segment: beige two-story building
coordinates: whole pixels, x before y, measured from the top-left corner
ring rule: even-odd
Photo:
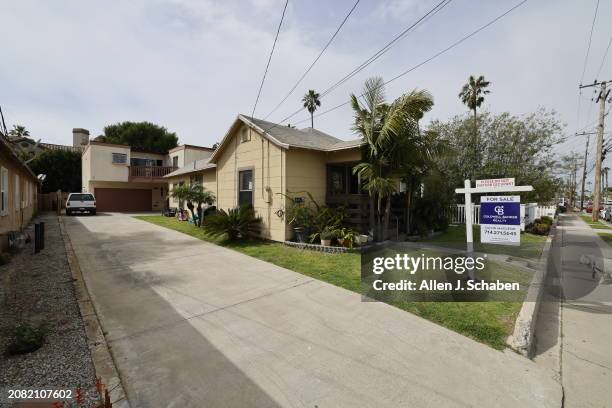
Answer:
[[[98,211],[136,212],[143,211],[160,211],[165,207],[168,196],[167,182],[163,177],[173,171],[185,166],[187,160],[207,159],[213,152],[212,148],[188,145],[183,145],[170,150],[166,154],[138,151],[126,145],[112,144],[94,141],[90,141],[83,151],[82,160],[82,191],[93,193],[96,198]]]
[[[318,203],[333,206],[342,205],[347,208],[353,224],[362,231],[367,221],[367,196],[361,189],[357,176],[351,170],[361,159],[361,139],[344,141],[312,128],[296,129],[239,114],[210,158],[195,161],[165,176],[171,189],[181,183],[198,183],[214,193],[217,199],[217,208],[228,209],[244,204],[251,205],[263,220],[262,238],[283,241],[291,238],[292,233],[286,218],[287,202],[286,193],[306,199],[308,191]],[[170,204],[176,206],[176,201]]]

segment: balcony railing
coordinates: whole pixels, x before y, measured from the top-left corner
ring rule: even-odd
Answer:
[[[129,180],[155,180],[160,179],[178,168],[171,166],[128,166],[129,170]]]

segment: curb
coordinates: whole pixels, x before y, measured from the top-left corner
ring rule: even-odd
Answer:
[[[528,358],[532,356],[534,341],[534,334],[537,320],[537,316],[539,311],[546,279],[548,264],[548,259],[554,236],[556,232],[558,218],[556,218],[543,248],[538,264],[537,271],[533,277],[526,295],[526,299],[535,299],[533,300],[524,301],[517,317],[513,332],[506,340],[506,345],[513,350]]]
[[[97,377],[105,380],[105,386],[109,393],[112,405],[116,408],[131,408],[125,392],[118,372],[103,333],[96,310],[91,299],[81,272],[77,257],[74,251],[62,217],[58,216],[61,235],[64,242],[69,266],[71,270],[72,277],[80,313],[83,320],[87,337],[87,341]]]

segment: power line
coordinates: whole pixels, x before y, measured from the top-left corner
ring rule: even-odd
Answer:
[[[321,96],[325,96],[350,79],[373,62],[384,54],[398,41],[420,24],[436,14],[450,3],[453,0],[443,0],[412,24],[395,37],[383,47],[341,79],[325,90],[321,94]]]
[[[415,22],[404,30],[374,54],[338,81],[325,90],[320,94],[321,98],[327,95],[349,79],[365,68],[389,50],[394,44],[411,30],[421,23],[425,21],[430,17],[434,15],[444,7],[449,4],[452,0],[443,0],[426,13]],[[290,119],[304,110],[304,106],[300,108],[280,121],[281,123]]]
[[[523,0],[508,10],[472,32],[466,35],[459,40],[453,43],[449,46],[431,56],[418,64],[417,64],[389,80],[383,83],[383,86],[388,84],[404,76],[454,48],[462,43],[495,23],[522,5],[527,2],[527,0]],[[324,111],[314,116],[318,117],[331,112],[341,107],[349,104],[350,100]],[[295,123],[301,123],[309,119],[305,119]],[[363,96],[365,94],[360,94],[359,97]]]
[[[595,77],[595,78],[599,77],[599,76],[604,65],[607,57],[608,52],[612,43],[612,36],[611,36],[605,51],[602,61]]]
[[[593,32],[598,10],[599,0],[597,0],[596,4],[592,23],[589,36],[587,49],[583,65],[583,68],[579,84],[582,85],[587,65],[590,52],[591,45]],[[576,121],[576,133],[578,133],[578,127],[580,123],[581,105],[582,88],[579,88],[577,108]],[[590,116],[590,112],[591,108],[590,108],[587,116]]]
[[[588,59],[590,51],[593,33],[597,15],[598,12],[599,0],[597,0],[591,27],[590,32],[587,49],[584,61],[582,75],[581,74],[580,85],[583,82],[586,69],[588,63]]]
[[[356,8],[360,1],[361,0],[357,0],[342,21],[332,36],[327,43],[307,69],[293,86],[283,99],[279,102],[269,114],[264,117],[264,120],[270,116],[285,102],[315,65],[329,46],[333,41],[348,19]]]
[[[251,118],[253,118],[262,90],[268,71],[275,48],[278,38],[279,34],[284,18],[288,4],[288,0],[286,0],[283,10],[280,22],[279,23],[273,44],[266,66],[262,80],[260,85],[255,103],[252,111]]]

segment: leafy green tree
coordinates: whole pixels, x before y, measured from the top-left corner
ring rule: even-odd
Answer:
[[[318,93],[313,90],[309,90],[304,96],[302,100],[304,106],[308,111],[311,115],[311,127],[314,128],[314,113],[319,106],[321,105],[319,92]]]
[[[46,178],[42,185],[42,193],[56,192],[58,189],[67,192],[81,192],[81,156],[80,152],[61,150],[47,150],[33,159],[29,164],[30,167],[35,174],[45,174]]]
[[[477,108],[481,106],[484,101],[484,95],[491,93],[487,89],[491,83],[485,80],[484,76],[480,76],[477,78],[471,75],[470,76],[467,83],[463,85],[462,89],[458,96],[461,100],[473,113],[475,120],[477,115]]]
[[[563,133],[564,126],[555,112],[542,109],[528,115],[516,116],[506,113],[495,115],[484,112],[479,116],[481,141],[479,146],[473,145],[473,119],[464,115],[455,117],[446,122],[435,121],[430,124],[429,130],[438,133],[448,147],[437,160],[437,165],[447,183],[446,189],[453,192],[455,188],[462,186],[465,179],[478,179],[514,177],[518,185],[534,185],[534,192],[522,193],[523,200],[542,203],[551,201],[557,193],[560,181],[553,173],[556,165],[556,157],[551,149],[564,138]],[[480,148],[478,155],[473,151]]]
[[[170,149],[175,148],[178,144],[178,138],[176,134],[167,130],[166,128],[149,122],[131,122],[127,121],[107,126],[104,129],[104,134],[95,139],[102,142],[128,145],[137,150],[147,151],[164,154]]]
[[[384,80],[378,76],[366,80],[362,95],[363,105],[355,95],[351,95],[351,104],[356,116],[353,129],[365,143],[362,162],[355,166],[353,170],[364,182],[364,188],[368,191],[370,202],[369,224],[375,240],[382,240],[388,235],[391,201],[391,194],[396,191],[397,180],[406,168],[405,161],[409,154],[415,154],[409,150],[416,145],[419,138],[419,129],[418,122],[426,111],[430,110],[433,105],[433,99],[427,91],[413,91],[398,98],[390,105],[385,102]]]

